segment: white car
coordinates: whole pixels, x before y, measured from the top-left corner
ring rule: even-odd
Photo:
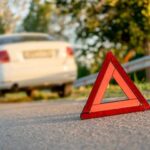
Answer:
[[[71,87],[77,76],[77,67],[75,62],[73,50],[70,44],[66,42],[53,40],[49,35],[41,33],[17,33],[19,34],[3,35],[0,36],[0,89],[1,93],[4,93],[11,90],[11,91],[26,90],[28,95],[30,95],[33,89],[39,87],[52,87],[53,90],[57,90],[60,96],[68,96],[71,92]]]

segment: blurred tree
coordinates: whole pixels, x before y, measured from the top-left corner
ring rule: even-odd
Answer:
[[[0,14],[0,32],[1,34],[6,33],[12,32],[12,31],[14,28],[16,21],[17,18],[14,16],[9,6],[9,0],[2,0],[2,2],[0,4],[0,9],[1,7]]]
[[[3,20],[0,16],[0,34],[6,33],[5,32],[5,26],[3,22]]]
[[[86,66],[82,64],[79,63],[78,66],[78,78],[80,78],[86,76],[90,74],[90,69]]]
[[[124,58],[127,53],[132,50],[138,53],[145,53],[146,55],[150,55],[150,0],[111,0],[95,0],[91,1],[65,0],[57,0],[57,5],[61,10],[62,14],[70,14],[73,20],[75,20],[80,24],[77,28],[77,39],[86,42],[87,46],[88,53],[94,53],[99,50],[103,47],[112,48],[119,57]],[[150,67],[147,70],[147,78],[150,82]]]
[[[0,5],[0,9],[1,7],[0,12],[0,34],[7,33],[11,33],[15,31],[18,21],[23,17],[21,16],[25,13],[23,12],[22,14],[22,9],[23,11],[26,7],[28,2],[28,0],[24,0],[20,1],[16,0],[1,0]]]
[[[50,19],[52,7],[51,8],[51,3],[49,3],[45,0],[46,1],[36,0],[31,0],[31,2],[30,9],[28,14],[24,20],[23,24],[24,28],[25,31],[40,32],[47,32],[48,30]]]

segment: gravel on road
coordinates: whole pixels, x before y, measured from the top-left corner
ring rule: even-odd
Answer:
[[[114,116],[94,119],[86,120],[80,120],[79,117],[85,103],[85,101],[61,100],[57,100],[53,101],[46,101],[27,103],[4,104],[0,104],[0,150],[125,150],[150,150],[150,111],[140,112]]]

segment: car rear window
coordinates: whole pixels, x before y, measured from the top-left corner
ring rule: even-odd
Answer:
[[[52,37],[48,36],[35,36],[29,35],[31,36],[25,35],[27,36],[12,36],[4,37],[0,37],[0,45],[8,44],[15,43],[25,42],[34,41],[51,41],[54,39]]]

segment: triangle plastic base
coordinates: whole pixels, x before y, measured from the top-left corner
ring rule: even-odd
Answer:
[[[135,106],[133,107],[129,107],[117,109],[109,110],[105,111],[101,111],[88,113],[82,113],[80,116],[81,119],[88,119],[102,117],[116,115],[129,113],[136,112],[144,111],[145,109],[143,107],[139,106]]]

